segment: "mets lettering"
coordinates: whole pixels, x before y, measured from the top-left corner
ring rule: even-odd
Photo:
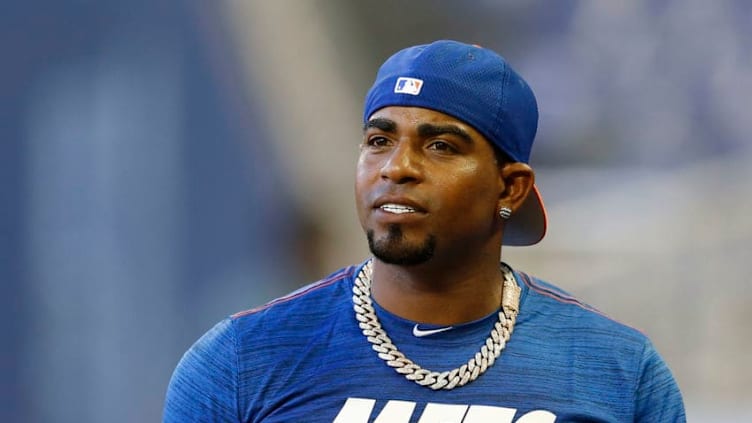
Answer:
[[[420,417],[419,423],[555,423],[556,417],[553,413],[543,410],[534,410],[520,416],[514,421],[517,410],[513,408],[509,408],[493,406],[428,403]],[[376,400],[365,398],[348,398],[333,423],[367,423],[371,421],[371,416]],[[393,400],[389,400],[373,422],[378,423],[409,423],[416,406],[416,402]]]

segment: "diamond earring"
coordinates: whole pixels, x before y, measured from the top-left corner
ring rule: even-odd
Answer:
[[[511,217],[512,211],[510,208],[506,207],[502,207],[499,212],[499,215],[502,219],[507,220]]]

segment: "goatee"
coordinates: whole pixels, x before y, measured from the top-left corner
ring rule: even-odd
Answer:
[[[411,244],[406,241],[402,232],[401,226],[397,224],[393,224],[389,226],[387,235],[381,239],[375,240],[374,230],[367,230],[367,237],[370,251],[375,257],[384,263],[398,265],[416,265],[424,263],[434,256],[436,240],[433,235],[428,235],[423,243],[419,244]]]

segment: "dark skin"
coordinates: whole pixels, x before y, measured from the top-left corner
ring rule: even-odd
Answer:
[[[502,278],[499,263],[504,224],[498,213],[502,206],[517,211],[534,184],[534,171],[525,163],[500,163],[490,142],[469,125],[443,113],[416,107],[387,107],[374,112],[365,126],[356,176],[356,203],[361,224],[379,253],[374,253],[372,294],[376,302],[393,314],[418,322],[445,325],[459,324],[479,319],[496,311],[501,302]],[[395,263],[393,259],[414,258],[414,263]],[[429,243],[433,246],[427,258],[425,253]]]

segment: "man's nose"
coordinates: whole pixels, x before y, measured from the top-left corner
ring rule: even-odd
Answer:
[[[420,181],[421,177],[421,158],[418,151],[415,151],[415,147],[408,142],[400,142],[390,153],[387,159],[382,166],[381,173],[382,178],[390,180],[396,183],[401,184]]]

